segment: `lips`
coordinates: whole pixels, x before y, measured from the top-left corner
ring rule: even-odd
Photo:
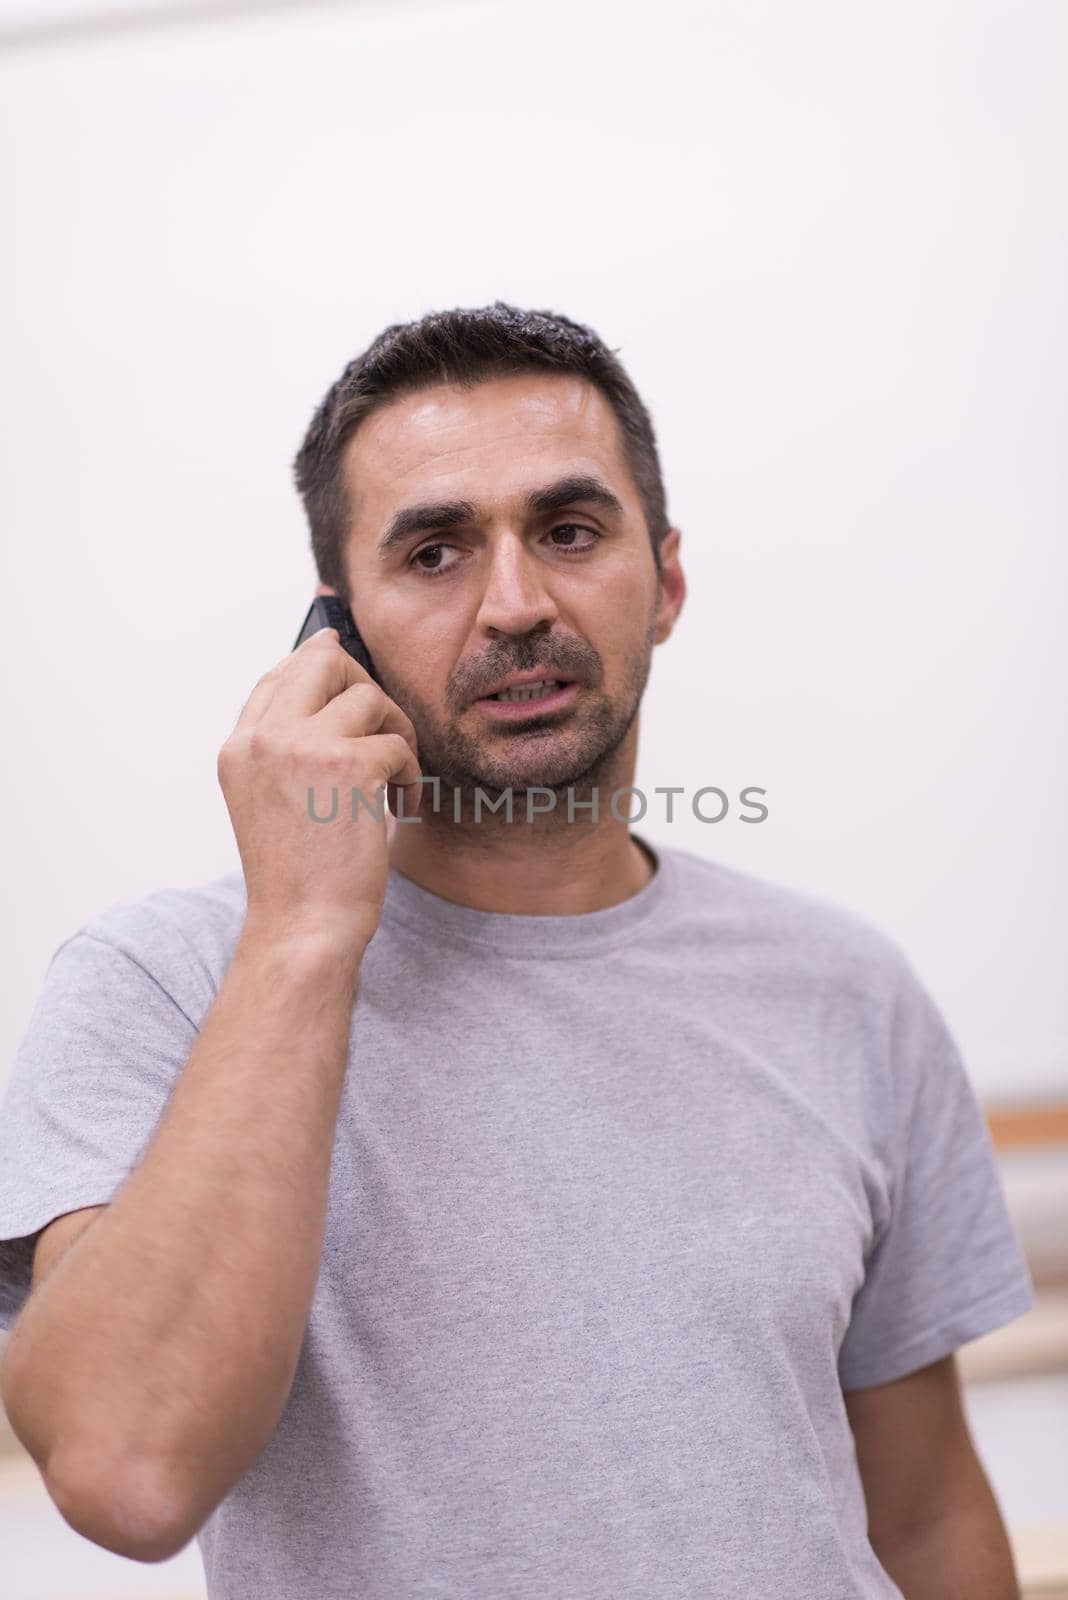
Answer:
[[[491,696],[482,698],[475,703],[477,712],[494,723],[507,723],[526,722],[532,719],[545,719],[569,712],[580,697],[581,689],[578,683],[571,681],[547,693],[532,697],[496,699]]]
[[[563,688],[575,681],[549,667],[519,673],[513,673],[496,682],[481,693],[476,699],[489,699],[505,689],[521,687],[537,683],[552,682]]]

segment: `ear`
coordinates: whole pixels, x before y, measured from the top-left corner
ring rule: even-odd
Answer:
[[[656,644],[662,643],[670,636],[686,596],[686,584],[678,556],[678,549],[681,538],[681,529],[671,528],[662,540],[660,548],[662,573],[655,639]]]
[[[315,592],[315,597],[326,596],[336,596],[336,590],[330,586],[320,582],[316,585]]]

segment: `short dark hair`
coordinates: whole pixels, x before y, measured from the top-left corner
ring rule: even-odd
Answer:
[[[576,375],[595,385],[609,401],[621,427],[624,454],[645,513],[658,579],[661,573],[660,544],[668,529],[666,501],[653,425],[648,412],[620,362],[592,329],[551,310],[523,310],[498,299],[490,306],[428,313],[417,321],[389,325],[348,365],[320,402],[292,466],[310,528],[312,549],[320,581],[335,589],[350,604],[345,556],[350,517],[342,470],[343,450],[356,427],[371,411],[404,394],[449,382],[467,390],[487,379],[530,371],[546,371]]]

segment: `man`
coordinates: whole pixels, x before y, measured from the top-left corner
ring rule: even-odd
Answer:
[[[321,584],[352,607],[378,682],[323,630],[260,678],[219,758],[219,773],[241,857],[241,874],[109,908],[55,954],[0,1116],[5,1405],[64,1517],[92,1541],[148,1562],[199,1538],[211,1600],[502,1600],[675,1596],[1006,1600],[1018,1592],[1004,1526],[963,1420],[953,1351],[1034,1303],[980,1110],[941,1015],[893,941],[843,909],[634,835],[616,795],[631,785],[651,648],[669,638],[686,592],[648,415],[615,356],[586,327],[501,303],[388,328],[326,394],[296,461]],[[564,685],[540,700],[495,697],[514,679]]]

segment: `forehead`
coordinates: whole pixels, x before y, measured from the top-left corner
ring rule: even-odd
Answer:
[[[460,498],[487,505],[520,496],[549,473],[592,471],[608,480],[625,504],[638,505],[623,452],[621,431],[611,404],[596,386],[576,376],[532,373],[484,380],[467,391],[451,384],[425,388],[391,401],[363,419],[344,452],[343,468],[354,525],[378,524],[400,507],[416,500]]]

